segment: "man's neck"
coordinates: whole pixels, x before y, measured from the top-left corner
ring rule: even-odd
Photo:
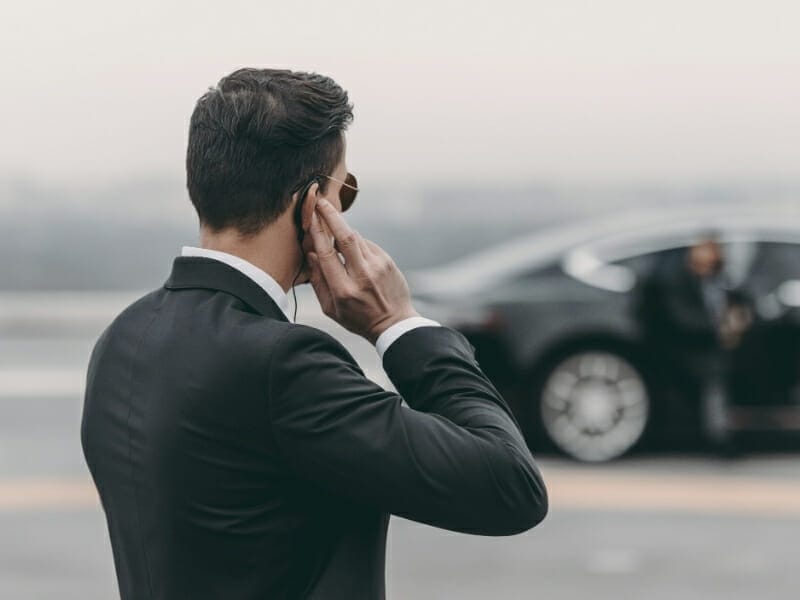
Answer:
[[[252,236],[242,237],[234,227],[219,231],[213,231],[201,226],[200,237],[201,247],[234,255],[246,260],[264,271],[277,281],[284,291],[289,292],[299,265],[299,251],[295,239],[294,226],[286,227],[285,219],[281,218]]]

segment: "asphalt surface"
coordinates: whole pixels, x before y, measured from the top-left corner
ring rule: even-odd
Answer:
[[[595,599],[794,599],[800,597],[800,454],[758,452],[727,460],[700,454],[637,456],[608,465],[587,467],[549,456],[539,458],[551,495],[551,511],[545,522],[529,533],[509,538],[489,538],[454,534],[396,518],[391,521],[386,577],[390,599]],[[81,373],[92,342],[92,335],[62,338],[0,338],[0,599],[106,600],[118,597],[107,530],[80,453],[79,434]],[[372,349],[365,343],[342,336],[370,375],[384,382]]]

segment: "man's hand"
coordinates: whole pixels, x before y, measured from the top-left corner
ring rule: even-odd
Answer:
[[[383,331],[405,318],[419,316],[412,306],[409,289],[406,280],[390,256],[375,243],[362,237],[350,227],[333,205],[324,198],[317,203],[309,228],[315,250],[307,254],[311,272],[311,282],[324,313],[349,330],[374,343]]]
[[[732,304],[725,312],[723,320],[718,329],[718,334],[722,347],[729,350],[735,349],[740,345],[742,338],[751,325],[753,318],[751,310],[747,306],[740,304]]]

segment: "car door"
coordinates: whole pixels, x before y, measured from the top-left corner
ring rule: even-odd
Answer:
[[[753,323],[733,357],[732,380],[731,385],[733,401],[738,405],[751,406],[784,405],[797,398],[800,387],[800,310],[791,299],[786,297],[785,291],[800,280],[800,245],[784,241],[767,240],[759,242],[756,256],[741,287],[751,300],[753,308]]]

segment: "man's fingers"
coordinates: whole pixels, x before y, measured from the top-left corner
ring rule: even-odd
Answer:
[[[385,250],[377,244],[369,239],[363,238],[365,243],[372,255],[378,258],[381,258],[387,261],[394,261]]]
[[[361,246],[362,253],[364,257],[368,259],[375,256],[375,254],[368,243],[370,241],[365,238],[361,237],[359,241]]]
[[[350,263],[341,264],[335,248],[325,232],[329,227],[341,237],[342,232],[350,229],[340,217],[324,208],[315,212],[311,228],[315,250],[309,253],[312,270],[312,282],[319,291],[318,295],[325,314],[349,330],[363,336],[374,343],[385,329],[401,319],[417,314],[412,305],[407,281],[390,256],[376,244],[359,236],[355,240],[351,258],[357,248],[364,263],[364,269],[357,269]],[[325,220],[322,214],[328,214],[329,220]]]
[[[364,271],[365,263],[360,242],[360,237],[358,233],[354,231],[329,201],[322,199],[317,202],[317,209],[333,235],[335,240],[335,246],[344,257],[349,270],[354,267],[360,271]]]
[[[329,289],[334,290],[343,288],[347,285],[348,277],[346,270],[340,259],[332,241],[323,227],[320,219],[315,211],[312,215],[309,230],[313,241],[317,263]]]
[[[364,238],[365,242],[372,252],[377,253],[375,254],[383,255],[387,254],[385,250],[380,246],[376,243],[370,239]]]

